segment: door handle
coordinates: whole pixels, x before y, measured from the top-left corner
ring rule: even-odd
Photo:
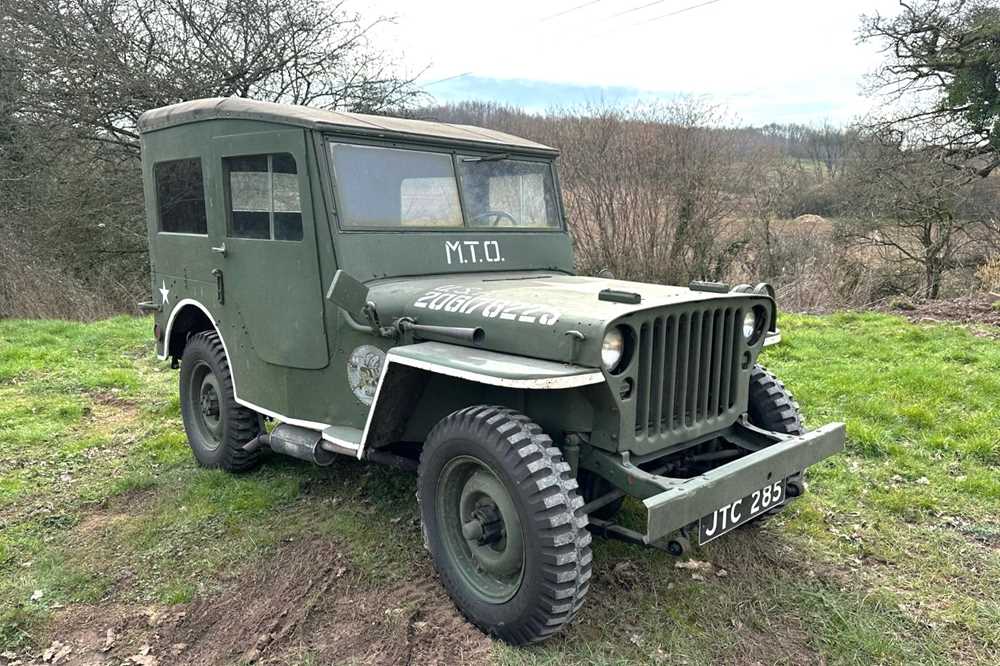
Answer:
[[[211,251],[220,254],[224,257],[227,255],[227,249],[224,241],[221,246],[215,247],[211,247]]]

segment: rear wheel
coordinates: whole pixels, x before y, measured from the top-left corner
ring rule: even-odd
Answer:
[[[536,424],[523,415],[504,407],[474,406],[453,413],[437,424],[426,440],[420,459],[418,490],[425,542],[443,584],[460,611],[477,627],[514,645],[545,639],[571,620],[582,604],[591,576],[590,535],[575,481],[560,452]]]
[[[256,413],[235,402],[232,378],[226,355],[219,337],[213,330],[194,334],[188,341],[182,355],[180,375],[180,399],[182,416],[189,443],[197,460],[202,466],[233,471],[244,471],[255,467],[259,461],[259,452],[247,452],[242,447],[259,433],[259,419]]]

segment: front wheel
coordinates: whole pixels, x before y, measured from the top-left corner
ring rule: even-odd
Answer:
[[[591,576],[590,536],[576,484],[560,452],[538,426],[523,415],[504,407],[476,406],[454,412],[436,425],[425,442],[419,466],[418,491],[425,542],[443,584],[460,611],[477,627],[514,645],[545,639],[571,620],[582,604]]]
[[[784,434],[797,435],[806,434],[799,406],[782,381],[760,364],[756,364],[752,370],[750,379],[748,407],[748,418],[751,424],[763,429]]]

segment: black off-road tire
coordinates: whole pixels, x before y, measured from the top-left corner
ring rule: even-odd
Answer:
[[[591,578],[591,538],[575,480],[561,453],[539,426],[524,415],[505,407],[481,405],[458,410],[440,421],[429,434],[422,450],[417,484],[425,542],[444,587],[464,616],[480,629],[511,644],[520,645],[545,639],[569,622],[581,606]],[[447,524],[436,508],[448,469],[456,461],[472,457],[486,465],[508,492],[521,524],[523,539],[523,562],[520,581],[509,599],[500,603],[488,603],[465,578],[453,554],[454,545],[445,545]]]
[[[782,381],[760,364],[756,364],[751,373],[749,392],[748,417],[751,424],[763,429],[784,434],[797,435],[805,434],[806,430],[803,424],[799,406]],[[784,503],[775,508],[750,521],[759,523],[780,512],[785,507]],[[799,484],[804,486],[804,473],[800,472],[793,477]]]
[[[219,468],[233,472],[242,472],[255,468],[260,462],[260,451],[248,452],[242,447],[260,432],[259,415],[235,402],[232,377],[224,349],[218,334],[211,330],[194,334],[187,342],[182,356],[179,383],[181,409],[185,430],[194,455],[200,465],[210,468]],[[214,437],[206,428],[204,417],[201,416],[200,388],[193,385],[203,373],[211,373],[216,389],[219,433]]]
[[[805,433],[799,406],[785,386],[776,376],[760,364],[756,364],[751,373],[749,390],[748,417],[751,424],[763,429],[784,434],[800,435]]]

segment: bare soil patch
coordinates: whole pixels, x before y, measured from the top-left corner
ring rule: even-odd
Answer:
[[[319,663],[394,664],[435,664],[480,663],[488,659],[491,641],[461,618],[428,569],[416,570],[407,582],[382,585],[366,581],[352,568],[348,556],[329,540],[316,539],[285,544],[268,563],[229,581],[221,592],[174,606],[111,603],[68,607],[55,619],[50,629],[49,661],[44,661],[45,654],[21,655],[23,664],[227,664],[231,663],[288,664],[309,656]]]
[[[101,431],[109,433],[117,432],[127,428],[135,426],[135,421],[139,411],[139,406],[134,400],[120,396],[114,393],[106,391],[89,392],[92,403],[86,408],[86,413],[92,423],[99,423]]]
[[[126,521],[147,508],[155,499],[155,493],[152,488],[135,488],[97,503],[88,504],[86,509],[75,529],[75,533],[71,538],[75,541],[79,541],[83,545],[115,526]]]
[[[914,323],[950,322],[954,323],[983,325],[1000,327],[1000,310],[992,308],[994,299],[987,295],[976,295],[964,297],[927,301],[902,302],[896,301],[879,308],[884,311],[905,316]]]
[[[111,407],[116,407],[128,411],[135,411],[137,406],[134,400],[123,397],[111,391],[94,391],[89,394],[94,402],[103,405]]]

